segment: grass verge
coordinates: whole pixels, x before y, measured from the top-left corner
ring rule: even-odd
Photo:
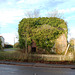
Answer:
[[[23,53],[16,51],[0,51],[0,60],[4,60],[13,61],[22,61],[26,59],[26,57],[25,53]]]
[[[33,54],[26,55],[26,54],[19,51],[0,51],[0,60],[6,61],[10,61],[23,62],[28,62],[41,63],[54,64],[74,64],[75,66],[75,60],[73,61],[57,61],[59,60],[55,61],[49,61],[43,59],[43,58],[36,56],[31,55]]]

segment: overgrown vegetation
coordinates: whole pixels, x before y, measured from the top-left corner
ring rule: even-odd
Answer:
[[[18,51],[0,51],[0,60],[13,61],[22,61],[26,59],[26,55],[25,54]]]
[[[51,18],[45,17],[41,17],[43,18],[40,17],[38,18],[26,18],[22,19],[19,23],[19,29],[18,30],[19,34],[19,38],[20,48],[23,48],[21,49],[25,48],[25,42],[27,39],[27,45],[31,45],[32,44],[32,40],[35,40],[37,47],[40,48],[47,50],[49,53],[54,44],[56,39],[61,35],[59,34],[63,34],[64,33],[67,37],[67,26],[66,22],[62,19],[55,17],[49,17]]]
[[[5,44],[5,48],[13,48],[13,45],[9,44]]]
[[[55,61],[53,60],[53,57],[49,58],[52,59],[52,60],[49,60],[46,58],[46,59],[44,57],[42,57],[42,55],[41,56],[37,54],[36,55],[30,54],[27,55],[26,54],[18,51],[0,51],[0,61],[33,62],[37,63],[38,61],[39,63],[49,63],[49,64],[75,64],[75,56],[74,56],[74,59],[70,61],[70,59],[66,58],[67,59],[67,61],[63,60],[59,61],[59,59],[57,59],[56,57],[54,57]],[[46,55],[47,56],[47,55]],[[60,57],[60,56],[59,57]],[[64,56],[63,57],[64,57]],[[44,60],[45,59],[45,60]]]
[[[74,43],[75,39],[71,39],[69,43],[70,43],[69,52],[74,52]]]
[[[14,48],[19,48],[19,42],[17,42],[14,44]]]

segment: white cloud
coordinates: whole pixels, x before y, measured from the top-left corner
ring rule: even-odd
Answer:
[[[57,8],[62,9],[64,9],[65,7],[65,9],[69,8],[70,10],[71,7],[75,7],[75,0],[63,0],[65,1],[61,0],[63,1],[62,5],[60,2],[57,6]]]
[[[66,21],[75,20],[75,16],[71,16],[69,17],[68,17],[64,20]]]
[[[11,9],[9,10],[0,10],[0,25],[2,26],[6,26],[10,23],[15,23],[16,21],[17,20],[21,20],[19,19],[23,18],[24,14],[24,11],[20,9],[15,10],[17,9]]]
[[[68,38],[69,41],[71,38],[75,38],[75,28],[73,27],[71,27],[69,31]]]
[[[0,22],[0,27],[8,27],[8,25],[6,23]]]
[[[33,4],[40,2],[40,0],[27,0],[26,3]]]
[[[21,0],[16,3],[18,4],[22,3],[29,4],[34,4],[42,1],[46,1],[44,0]]]
[[[21,0],[17,2],[17,4],[24,3],[24,0]]]
[[[12,2],[9,2],[6,4],[11,5],[12,5]]]
[[[75,11],[75,7],[71,8],[70,8],[58,10],[60,14],[61,13],[70,13]]]

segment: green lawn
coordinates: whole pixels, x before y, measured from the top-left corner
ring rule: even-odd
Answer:
[[[8,49],[17,50],[19,48],[5,48],[3,49]]]
[[[25,53],[22,53],[18,51],[0,51],[0,60],[9,60],[7,61],[12,60],[10,61],[14,60],[12,61],[16,60],[14,61],[25,60],[26,58]]]

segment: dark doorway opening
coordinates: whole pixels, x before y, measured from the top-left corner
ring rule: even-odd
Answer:
[[[36,47],[32,47],[32,52],[36,52]]]

